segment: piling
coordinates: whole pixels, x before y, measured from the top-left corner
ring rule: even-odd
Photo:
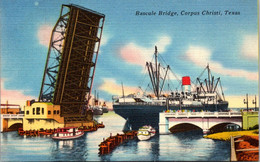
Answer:
[[[127,140],[131,140],[135,138],[136,138],[137,134],[137,131],[129,131],[131,132],[127,132],[123,134],[118,134],[117,132],[117,135],[113,136],[112,137],[112,133],[110,133],[110,137],[105,140],[105,138],[102,140],[104,141],[99,144],[99,153],[100,155],[107,154],[111,152],[112,152],[112,150],[124,142],[129,141]]]
[[[18,131],[18,135],[23,136],[29,136],[33,137],[40,136],[46,136],[51,135],[57,132],[57,129],[48,129],[32,130],[23,130],[23,128],[19,128]],[[83,126],[78,128],[79,130],[83,130],[85,132],[90,132],[95,131],[99,128],[104,128],[105,126],[102,121],[102,123],[98,123],[98,124],[92,127],[91,126],[89,127]]]

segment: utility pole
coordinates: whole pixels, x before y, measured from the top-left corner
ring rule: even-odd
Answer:
[[[255,111],[257,111],[256,109],[257,107],[256,108],[257,104],[256,94],[255,96],[255,100],[252,101],[253,104],[255,104]]]
[[[246,99],[244,99],[244,104],[247,104],[247,112],[248,110],[248,94],[246,94]]]

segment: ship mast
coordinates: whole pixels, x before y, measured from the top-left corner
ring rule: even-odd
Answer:
[[[161,66],[159,62],[158,61],[158,53],[157,46],[155,46],[155,53],[154,51],[155,59],[155,68],[151,62],[150,63],[146,62],[146,65],[148,69],[149,75],[152,85],[154,93],[158,100],[159,98],[164,85],[167,73],[169,69],[169,66],[167,66],[167,69],[164,77],[162,77],[163,79],[162,85],[160,85],[160,70]]]
[[[155,46],[155,54],[154,52],[155,56],[155,65],[156,71],[155,69],[156,83],[156,94],[158,100],[159,98],[159,75],[160,63],[158,66],[158,55],[157,46]]]
[[[211,76],[209,67],[209,63],[207,66],[208,74],[208,92],[211,92]]]
[[[122,88],[122,93],[124,101],[125,103],[125,98],[124,91],[123,82],[121,82]]]
[[[225,101],[225,99],[224,94],[221,83],[220,78],[220,77],[216,79],[216,81],[214,80],[214,76],[213,76],[209,67],[209,65],[208,63],[206,67],[197,79],[197,81],[199,84],[201,89],[203,90],[204,94],[209,93],[214,93],[216,92],[221,99],[221,97],[217,92],[217,87],[219,83],[222,92],[222,96]],[[208,75],[208,79],[204,79],[205,87],[204,89],[203,82],[200,82],[200,78],[207,69]]]

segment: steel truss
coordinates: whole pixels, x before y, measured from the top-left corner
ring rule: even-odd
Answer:
[[[105,19],[105,15],[96,12],[76,5],[62,5],[60,17],[55,25],[53,30],[49,47],[41,89],[39,99],[39,101],[48,102],[52,102],[53,104],[61,106],[61,116],[65,117],[65,122],[81,121],[86,119],[86,107],[88,106],[92,88],[95,71],[103,28]]]

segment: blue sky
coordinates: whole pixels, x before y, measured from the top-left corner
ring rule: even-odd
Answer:
[[[146,89],[146,81],[143,82],[145,61],[150,61],[155,45],[157,45],[159,53],[171,67],[177,76],[190,76],[193,81],[205,68],[208,62],[215,77],[220,77],[226,96],[231,96],[230,100],[244,96],[247,92],[251,95],[258,95],[258,34],[257,1],[231,0],[215,0],[209,1],[205,0],[159,1],[138,0],[132,1],[106,0],[91,1],[87,0],[60,1],[44,0],[5,0],[1,2],[1,90],[1,103],[8,99],[14,102],[12,94],[19,93],[17,100],[32,98],[38,98],[48,49],[46,43],[41,43],[52,33],[48,33],[59,17],[61,5],[73,3],[102,13],[106,16],[102,41],[94,82],[94,90],[99,91],[100,98],[107,101],[111,101],[111,95],[121,95],[121,82],[123,82],[126,92],[133,93],[139,85]],[[151,16],[137,16],[135,11],[146,12],[153,12],[166,11],[177,12],[178,16],[159,15]],[[202,15],[203,10],[212,11],[220,11],[223,15]],[[181,15],[181,12],[198,12],[201,14],[196,16]],[[225,10],[239,12],[241,15],[225,15]]]

